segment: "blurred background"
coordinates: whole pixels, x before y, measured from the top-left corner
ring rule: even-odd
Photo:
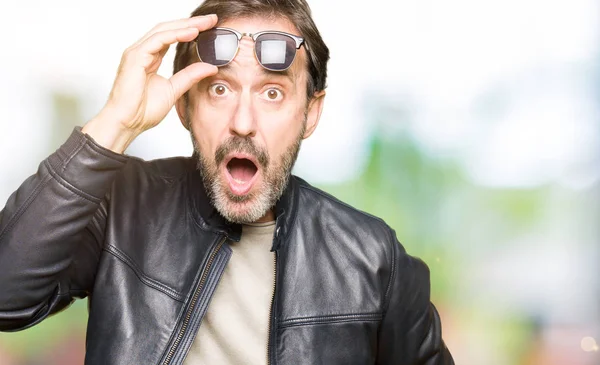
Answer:
[[[372,0],[368,2],[309,0],[315,19],[331,52],[329,87],[323,117],[315,134],[304,143],[295,173],[354,206],[387,220],[409,252],[425,260],[432,272],[432,299],[441,312],[445,339],[458,365],[600,365],[600,278],[599,274],[600,200],[600,3],[595,0]],[[197,1],[156,2],[107,0],[95,4],[73,0],[4,2],[0,7],[0,116],[0,207],[27,176],[35,172],[39,162],[63,143],[75,125],[82,125],[101,109],[109,92],[122,51],[158,22],[185,17],[198,5]],[[17,333],[0,333],[0,365],[82,364],[85,351],[86,301],[78,301],[69,309],[28,330]],[[147,159],[192,154],[190,138],[173,111],[162,124],[138,138],[126,153]],[[163,75],[170,75],[174,49],[170,50],[160,70]]]

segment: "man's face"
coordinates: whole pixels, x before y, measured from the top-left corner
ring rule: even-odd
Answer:
[[[259,64],[254,54],[254,41],[245,35],[240,42],[238,53],[231,63],[221,68],[215,76],[205,79],[190,90],[187,113],[180,110],[183,106],[178,103],[180,117],[187,114],[195,150],[200,157],[199,164],[205,186],[215,207],[229,221],[241,223],[272,220],[272,207],[285,189],[302,140],[312,133],[319,119],[324,93],[319,93],[315,99],[307,100],[306,91],[308,74],[304,47],[300,48],[292,65],[286,72],[269,72]],[[220,26],[234,29],[243,33],[254,33],[265,30],[276,30],[298,35],[297,29],[285,18],[237,18],[225,22]]]

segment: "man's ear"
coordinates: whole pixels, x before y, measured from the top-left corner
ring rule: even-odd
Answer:
[[[188,96],[184,95],[178,99],[175,104],[175,107],[180,121],[184,127],[185,128],[189,130],[189,123],[188,118],[189,114],[187,110],[188,106],[187,99],[187,97]]]
[[[303,139],[308,138],[313,133],[317,126],[319,122],[321,115],[326,93],[324,89],[315,93],[312,98],[307,108],[306,125],[305,134],[304,132]]]

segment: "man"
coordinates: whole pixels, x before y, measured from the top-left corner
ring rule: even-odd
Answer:
[[[358,211],[290,175],[302,139],[310,137],[319,122],[325,94],[326,66],[329,54],[304,0],[207,0],[189,18],[160,24],[125,51],[114,85],[104,109],[81,129],[76,129],[63,146],[41,163],[38,170],[10,197],[0,217],[0,329],[7,331],[26,329],[69,305],[76,298],[90,297],[85,364],[454,364],[441,338],[440,318],[429,299],[429,273],[425,264],[407,254],[397,242],[393,231],[381,220]],[[121,154],[136,136],[159,123],[173,106],[192,137],[195,152],[191,158],[175,158],[147,162]],[[173,77],[166,79],[155,74],[170,44],[178,43]]]

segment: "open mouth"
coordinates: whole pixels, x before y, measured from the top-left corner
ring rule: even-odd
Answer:
[[[231,191],[237,195],[244,195],[248,193],[252,187],[258,175],[258,168],[256,164],[252,159],[241,156],[234,156],[226,163],[226,175]]]

